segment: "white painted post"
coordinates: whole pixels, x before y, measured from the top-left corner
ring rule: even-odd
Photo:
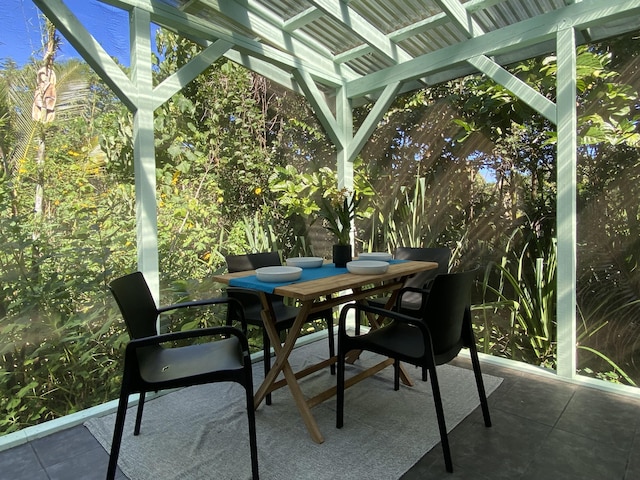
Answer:
[[[137,92],[136,108],[133,114],[133,137],[136,207],[137,245],[138,266],[145,276],[155,300],[159,303],[159,271],[155,158],[154,135],[154,104],[152,94],[153,90],[151,60],[150,13],[134,7],[130,14],[131,56],[132,82]]]
[[[558,233],[557,290],[557,334],[558,338],[557,351],[557,374],[562,377],[574,378],[576,374],[576,294],[577,282],[576,278],[577,256],[576,252],[577,238],[576,178],[577,170],[577,123],[576,100],[576,49],[575,32],[571,27],[557,31],[557,118],[558,139],[557,150],[557,229]]]

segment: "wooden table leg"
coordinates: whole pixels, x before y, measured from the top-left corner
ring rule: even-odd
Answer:
[[[273,365],[255,394],[254,399],[256,409],[264,398],[275,381],[278,374],[282,371],[293,398],[313,441],[317,443],[323,443],[324,439],[314,418],[311,413],[310,408],[298,383],[294,373],[288,361],[289,356],[300,333],[301,328],[313,302],[304,302],[283,344],[282,345],[272,320],[273,313],[264,309],[262,313],[264,326],[277,356]]]

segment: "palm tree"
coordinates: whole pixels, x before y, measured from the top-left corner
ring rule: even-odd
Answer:
[[[46,125],[52,122],[55,118],[55,108],[57,97],[56,85],[57,81],[54,69],[54,59],[59,46],[60,40],[56,33],[56,28],[50,21],[46,20],[45,39],[45,50],[42,67],[38,69],[36,76],[37,84],[32,105],[32,120],[36,123],[38,130],[36,165],[36,187],[34,205],[34,224],[33,239],[37,240],[40,235],[39,226],[42,219],[42,208],[44,192],[44,171],[46,140]]]
[[[44,51],[42,63],[35,61],[18,70],[14,62],[4,60],[0,72],[0,158],[2,162],[2,176],[11,181],[12,213],[15,218],[21,214],[18,200],[17,189],[22,180],[20,168],[28,162],[35,161],[36,170],[35,181],[35,193],[33,206],[34,216],[32,235],[34,241],[40,238],[46,180],[45,169],[47,139],[53,125],[61,125],[67,120],[82,114],[85,109],[91,92],[89,72],[85,63],[73,60],[57,65],[53,62],[60,45],[60,38],[56,34],[55,26],[45,18],[44,38],[43,39]],[[31,270],[37,272],[38,256],[37,242],[34,242]],[[33,78],[37,79],[34,89]]]

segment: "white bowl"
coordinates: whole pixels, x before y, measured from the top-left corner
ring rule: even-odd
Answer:
[[[386,272],[389,266],[387,262],[380,261],[366,260],[356,260],[356,261],[347,262],[346,266],[349,272],[355,274],[381,274]]]
[[[293,281],[299,279],[303,270],[299,267],[285,266],[272,266],[270,267],[264,267],[256,269],[256,276],[258,280],[265,282],[282,282]]]
[[[322,266],[324,261],[322,257],[293,257],[286,260],[286,265],[290,266],[294,266],[302,268],[317,268]]]
[[[358,255],[358,260],[362,260],[383,261],[387,262],[392,259],[392,255],[386,252],[363,252]]]

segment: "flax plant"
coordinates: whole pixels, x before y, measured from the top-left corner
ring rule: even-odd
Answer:
[[[611,318],[622,313],[629,308],[640,303],[640,300],[629,302],[608,312],[609,299],[607,298],[592,309],[590,317],[586,318],[582,309],[578,308],[578,312],[580,320],[579,331],[576,341],[577,349],[597,357],[612,369],[610,372],[594,372],[588,368],[583,368],[582,372],[613,383],[625,383],[633,386],[637,386],[636,382],[612,359],[598,350],[583,343],[609,324],[608,320],[601,320],[594,324],[593,318]],[[593,324],[594,326],[588,327]]]
[[[512,261],[505,255],[499,263],[491,262],[487,265],[482,286],[484,302],[473,310],[483,310],[485,316],[484,335],[484,351],[496,347],[491,345],[490,332],[501,326],[489,325],[487,312],[499,313],[507,311],[508,327],[506,332],[502,331],[497,334],[497,338],[508,343],[502,346],[509,357],[546,367],[555,368],[556,360],[556,322],[555,318],[556,292],[557,250],[556,239],[551,239],[544,256],[533,256],[539,245],[532,246],[530,241],[525,242],[522,248]],[[510,247],[521,229],[515,229],[506,247]]]

